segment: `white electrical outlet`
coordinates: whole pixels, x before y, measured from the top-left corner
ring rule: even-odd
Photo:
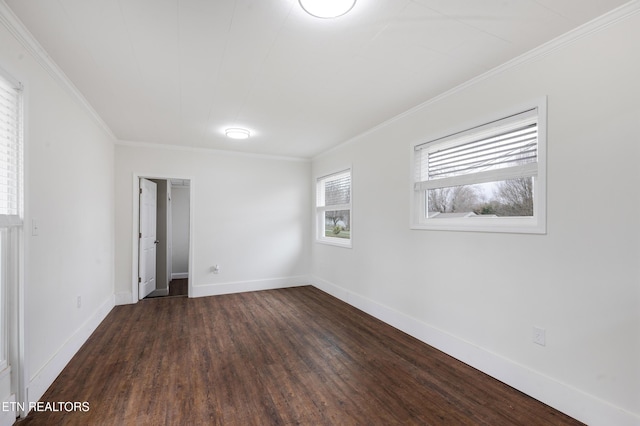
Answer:
[[[81,308],[81,296],[77,296],[77,308]]]
[[[533,342],[539,345],[544,346],[546,345],[546,337],[545,333],[546,333],[545,329],[538,327],[533,326]]]

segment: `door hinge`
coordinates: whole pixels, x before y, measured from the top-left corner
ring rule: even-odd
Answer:
[[[138,278],[138,283],[141,283],[141,277]]]
[[[139,194],[142,194],[142,188],[139,188]]]
[[[142,233],[139,233],[139,238],[142,238]]]

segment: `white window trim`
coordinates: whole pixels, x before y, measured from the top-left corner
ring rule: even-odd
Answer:
[[[15,79],[0,66],[0,77],[11,85],[19,92],[19,136],[17,180],[17,212],[9,214],[0,215],[1,240],[2,248],[0,255],[2,287],[2,296],[3,312],[1,337],[3,342],[1,351],[2,355],[0,377],[0,383],[3,390],[8,389],[14,395],[12,400],[24,403],[26,399],[26,390],[25,386],[26,366],[24,351],[24,240],[24,219],[26,144],[25,90],[21,82]],[[19,414],[26,415],[26,411],[22,410]]]
[[[426,138],[426,140],[433,141],[483,125],[530,109],[537,108],[538,116],[538,145],[537,172],[533,178],[535,191],[534,200],[534,215],[530,217],[516,217],[433,219],[427,219],[425,197],[429,184],[415,184],[416,147],[425,143],[425,139],[411,144],[410,176],[412,176],[410,189],[411,211],[411,219],[410,228],[418,230],[464,231],[511,233],[546,234],[546,158],[547,136],[547,98],[543,97],[517,106],[499,114],[493,114],[485,119],[452,129],[434,137]],[[505,168],[507,177],[510,171]]]
[[[353,229],[352,225],[353,221],[353,211],[352,207],[353,201],[353,179],[352,168],[349,167],[335,172],[316,176],[315,181],[315,211],[316,233],[316,242],[323,244],[347,248],[352,248],[353,233]],[[345,173],[349,174],[351,178],[350,195],[350,202],[346,204],[333,205],[329,206],[318,206],[318,187],[320,180],[326,179],[331,177],[340,175]],[[350,214],[350,238],[348,239],[343,238],[327,237],[324,233],[324,211],[349,210]]]

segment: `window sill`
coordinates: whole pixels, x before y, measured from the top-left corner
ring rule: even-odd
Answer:
[[[350,239],[345,241],[341,241],[340,239],[334,238],[324,238],[326,239],[317,238],[316,241],[317,243],[334,246],[346,248],[352,248],[352,243]]]
[[[490,218],[470,218],[468,219],[457,219],[453,220],[439,219],[426,220],[420,223],[413,223],[410,229],[417,230],[450,231],[484,232],[497,233],[541,234],[546,234],[546,225],[533,218],[501,218],[497,220]]]

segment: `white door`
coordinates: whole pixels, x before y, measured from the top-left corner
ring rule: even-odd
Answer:
[[[158,242],[156,239],[156,229],[157,187],[155,183],[146,179],[140,179],[140,210],[139,233],[139,299],[142,299],[156,289],[156,245]]]

